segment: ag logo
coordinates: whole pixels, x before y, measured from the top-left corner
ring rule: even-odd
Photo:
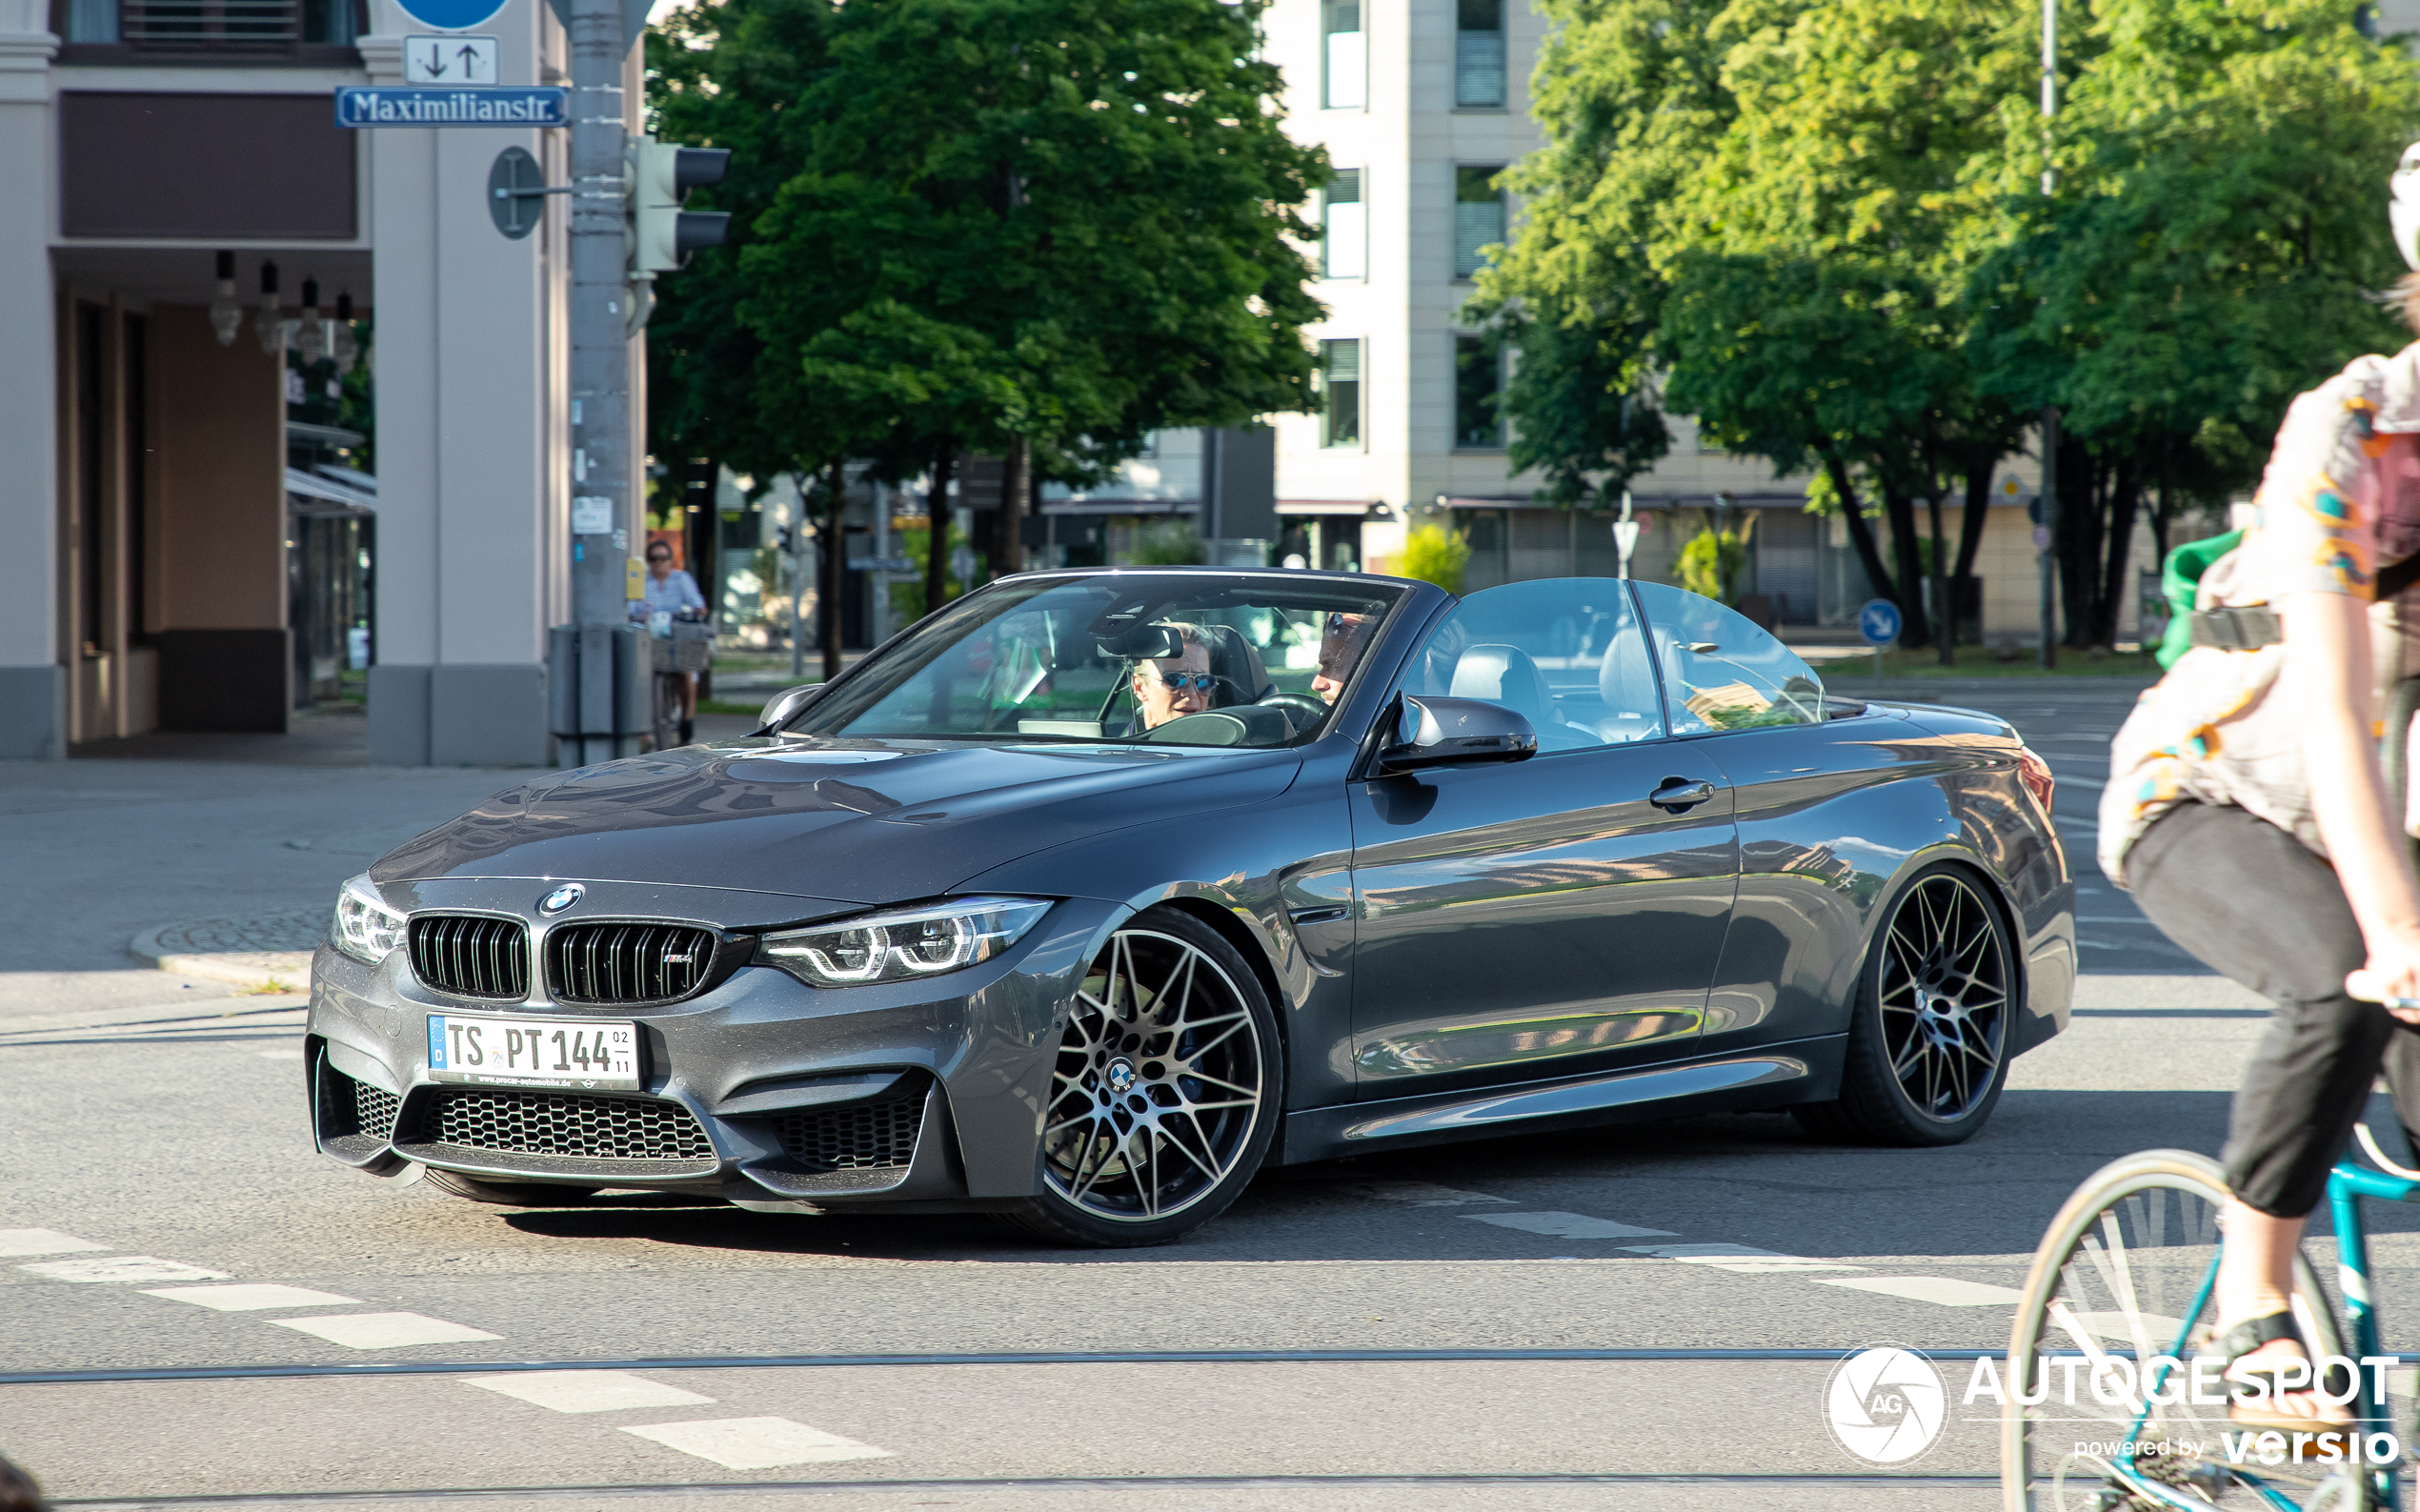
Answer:
[[[1946,1389],[1938,1371],[1925,1356],[1901,1346],[1868,1346],[1842,1361],[1829,1378],[1825,1398],[1825,1420],[1835,1440],[1853,1458],[1875,1466],[1906,1464],[1926,1452],[1938,1439],[1946,1419]]]

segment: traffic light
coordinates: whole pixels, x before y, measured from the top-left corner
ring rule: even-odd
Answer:
[[[722,181],[731,156],[729,150],[691,148],[636,133],[630,140],[630,224],[632,234],[631,267],[637,272],[672,271],[681,268],[694,251],[725,243],[730,216],[725,212],[685,212],[680,205],[692,189]]]

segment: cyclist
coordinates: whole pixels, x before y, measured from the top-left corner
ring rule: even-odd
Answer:
[[[2420,1122],[2420,888],[2402,832],[2410,796],[2386,792],[2374,727],[2386,690],[2420,669],[2420,342],[2390,356],[2366,355],[2293,403],[2279,432],[2244,540],[2199,580],[2192,647],[2144,697],[2116,737],[2100,816],[2100,863],[2166,934],[2215,969],[2271,998],[2276,1011],[2234,1098],[2223,1162],[2230,1194],[2215,1295],[2216,1346],[2234,1379],[2267,1378],[2231,1414],[2247,1427],[2339,1428],[2351,1417],[2308,1390],[2307,1348],[2287,1307],[2299,1237],[2383,1064],[2407,1130]],[[2420,143],[2393,175],[2395,240],[2414,272],[2394,289],[2403,318],[2420,333]]]
[[[693,576],[673,565],[673,552],[667,541],[650,540],[645,551],[649,570],[642,597],[631,603],[630,617],[646,622],[652,634],[668,635],[672,619],[704,619],[707,605]],[[693,738],[696,688],[695,673],[674,672],[680,699],[678,740],[686,746]]]

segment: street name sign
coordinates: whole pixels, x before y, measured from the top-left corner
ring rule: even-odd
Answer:
[[[498,38],[492,36],[442,35],[413,35],[404,39],[405,84],[418,86],[493,86],[498,83]]]
[[[337,126],[348,128],[421,127],[501,127],[540,128],[568,126],[570,90],[559,86],[519,87],[342,86],[333,92]]]

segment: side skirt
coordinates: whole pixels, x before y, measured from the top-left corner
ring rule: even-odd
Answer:
[[[1284,1131],[1287,1164],[1459,1139],[1667,1119],[1710,1112],[1759,1110],[1837,1096],[1846,1045],[1846,1035],[1808,1038],[1673,1064],[1600,1076],[1304,1110],[1288,1115]]]

